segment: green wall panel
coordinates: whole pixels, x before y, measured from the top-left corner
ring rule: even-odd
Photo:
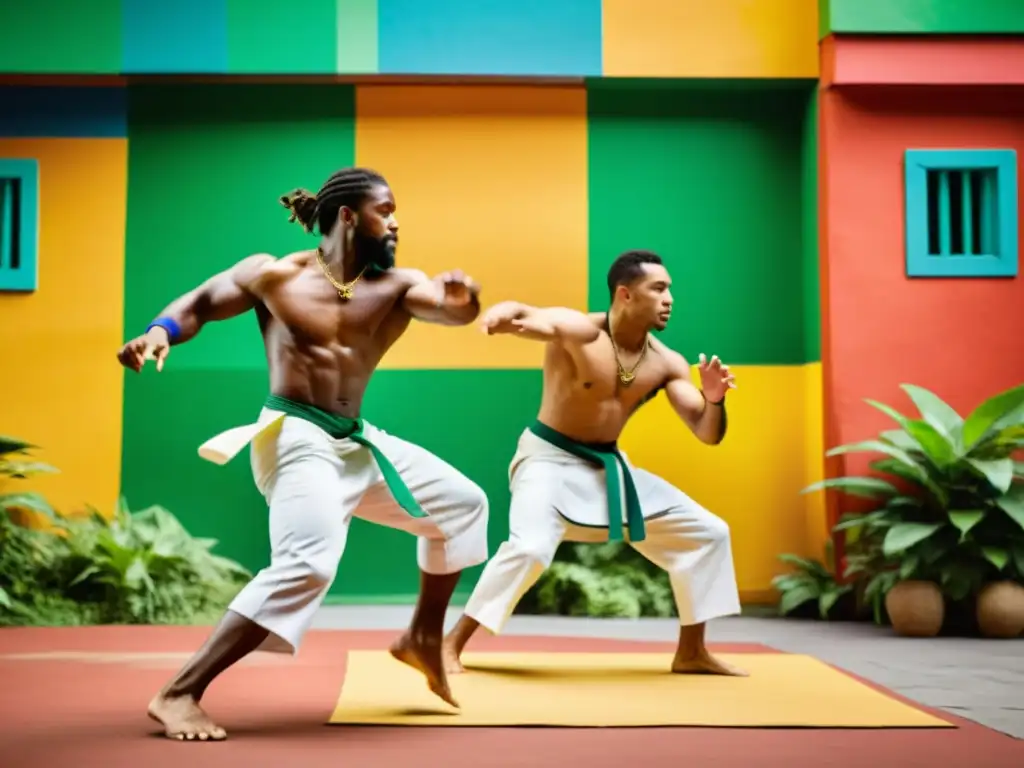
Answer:
[[[247,450],[226,466],[216,466],[198,457],[196,448],[214,433],[255,419],[268,390],[266,371],[181,368],[174,361],[182,347],[171,356],[164,371],[129,376],[126,383],[125,433],[122,490],[133,509],[160,503],[177,515],[193,534],[221,539],[223,553],[256,570],[269,561],[266,503],[253,484]],[[509,495],[506,471],[520,433],[535,416],[540,400],[541,374],[532,370],[440,371],[382,371],[372,380],[364,406],[364,417],[395,435],[433,451],[483,487],[492,506],[489,534],[492,553],[507,536]],[[387,600],[413,595],[419,590],[414,538],[406,534],[356,520],[331,598],[343,600]],[[251,318],[239,318],[223,323],[258,339],[258,332]],[[225,352],[222,341],[198,337],[189,346]],[[458,589],[463,596],[473,587],[480,567],[467,571]]]
[[[589,123],[590,309],[600,310],[608,307],[607,270],[618,253],[632,248],[659,251],[672,273],[676,307],[663,339],[693,362],[699,353],[717,354],[731,364],[788,364],[805,362],[802,194],[802,136],[809,83],[796,83],[775,88],[735,86],[727,89],[643,81],[593,82],[589,85]]]
[[[0,3],[0,72],[15,73],[114,74],[121,71],[122,45],[121,0],[37,0],[33,3],[5,0]]]
[[[271,2],[260,4],[256,13],[252,0],[227,0],[228,24],[228,71],[233,74],[320,74],[334,72],[337,55],[336,14],[336,0],[305,0],[299,8],[289,3]]]
[[[354,162],[354,91],[350,85],[209,85],[131,87],[129,107],[129,173],[125,321],[126,334],[138,332],[172,299],[245,256],[262,251],[280,255],[315,244],[278,203],[279,196],[298,186],[317,189],[332,172]],[[208,342],[175,350],[175,368],[222,369],[265,368],[265,360],[253,317],[241,323],[212,326],[202,331]]]
[[[1020,0],[903,0],[822,0],[820,18],[820,31],[822,38],[830,33],[970,34],[1024,34],[1024,2]]]

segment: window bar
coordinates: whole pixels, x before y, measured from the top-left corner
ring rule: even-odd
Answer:
[[[995,214],[997,201],[996,196],[996,174],[990,171],[980,173],[981,199],[981,214],[980,218],[981,226],[980,250],[982,255],[991,256],[999,254],[999,245],[997,241],[998,234],[995,230],[996,219]]]
[[[14,198],[13,181],[9,179],[0,179],[0,269],[12,267],[12,258],[11,249],[13,241],[14,213]]]
[[[949,256],[951,248],[951,228],[949,171],[942,169],[939,173],[939,218],[940,256]]]
[[[962,249],[963,255],[975,255],[973,231],[973,210],[971,190],[971,180],[975,172],[966,170],[961,173],[962,227]]]

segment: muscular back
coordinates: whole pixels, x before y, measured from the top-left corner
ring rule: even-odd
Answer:
[[[363,279],[356,284],[352,298],[346,301],[340,299],[336,290],[324,277],[313,252],[300,252],[275,261],[267,257],[254,277],[251,290],[257,301],[255,307],[264,340],[270,375],[270,386],[273,393],[307,402],[329,411],[353,417],[359,414],[363,396],[370,378],[383,356],[408,327],[411,318],[401,301],[413,282],[413,272],[395,268],[374,279]]]
[[[543,394],[539,419],[553,428],[575,439],[586,442],[612,442],[618,439],[630,416],[665,383],[672,371],[668,350],[653,338],[646,355],[635,372],[635,378],[628,387],[621,384],[612,341],[606,329],[606,313],[593,313],[587,317],[601,331],[594,341],[584,344],[547,343],[545,349]],[[636,362],[635,354],[621,361],[630,370]]]

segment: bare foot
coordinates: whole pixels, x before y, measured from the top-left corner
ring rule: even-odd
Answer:
[[[214,723],[191,696],[182,696],[172,697],[160,693],[149,703],[148,716],[165,727],[165,737],[178,740],[220,741],[226,739],[226,731]]]
[[[672,665],[672,672],[678,674],[705,674],[746,677],[750,674],[739,668],[717,659],[706,652],[690,659],[674,659]]]
[[[410,632],[407,632],[391,646],[390,652],[393,657],[422,673],[425,677],[430,690],[447,703],[454,707],[460,707],[451,692],[447,679],[442,654],[442,643],[440,639],[429,639],[414,635]]]
[[[459,674],[464,672],[465,670],[460,658],[460,653],[451,642],[445,641],[442,646],[442,659],[447,674]]]

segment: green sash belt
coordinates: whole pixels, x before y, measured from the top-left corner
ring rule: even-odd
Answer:
[[[604,468],[607,488],[610,541],[623,540],[622,523],[622,495],[618,467],[621,467],[625,485],[626,515],[630,542],[639,542],[645,539],[645,524],[638,494],[629,468],[615,444],[591,444],[581,443],[553,429],[538,420],[528,428],[538,437],[567,452],[593,464]]]
[[[363,433],[365,425],[362,419],[352,419],[336,414],[330,413],[314,406],[271,394],[267,398],[264,405],[267,409],[275,410],[311,423],[322,429],[334,439],[350,439],[370,450],[383,476],[385,482],[391,494],[400,507],[413,517],[422,518],[428,516],[420,506],[392,463]]]

